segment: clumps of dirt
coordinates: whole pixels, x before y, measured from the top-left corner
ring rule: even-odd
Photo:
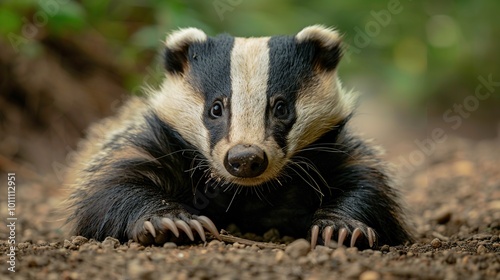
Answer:
[[[368,279],[407,278],[432,279],[457,278],[472,279],[476,277],[495,278],[500,271],[500,254],[499,235],[482,234],[464,241],[420,243],[395,247],[383,246],[376,250],[359,251],[355,248],[330,248],[319,245],[311,252],[309,242],[303,239],[296,240],[283,249],[262,248],[255,244],[250,246],[239,243],[230,244],[215,240],[202,244],[187,246],[178,246],[173,243],[167,243],[162,247],[145,247],[134,242],[120,244],[116,239],[108,237],[102,243],[79,236],[60,242],[47,243],[39,242],[25,242],[18,244],[19,271],[12,275],[38,279],[87,279],[91,278],[120,279],[124,278],[137,279],[204,279],[211,278],[236,279],[264,278],[301,279],[319,279],[335,277],[347,279],[351,278]],[[3,251],[6,245],[2,240],[0,247]]]
[[[270,230],[263,236],[239,233],[236,227],[225,229],[237,236],[223,232],[222,241],[210,239],[205,243],[186,245],[167,243],[161,247],[146,247],[131,241],[121,245],[116,239],[109,237],[100,242],[79,236],[70,237],[61,231],[53,210],[60,206],[60,191],[57,184],[33,182],[24,182],[17,195],[20,225],[17,230],[16,273],[7,272],[8,234],[4,228],[0,228],[0,266],[4,266],[2,273],[14,279],[206,279],[210,278],[231,279],[324,279],[328,278],[373,280],[384,279],[500,279],[500,188],[500,146],[497,140],[477,143],[451,137],[427,160],[427,165],[416,171],[403,181],[403,192],[415,223],[416,243],[392,247],[382,244],[377,248],[360,251],[355,248],[338,247],[335,243],[330,247],[318,246],[312,251],[308,241],[282,236],[275,230]]]

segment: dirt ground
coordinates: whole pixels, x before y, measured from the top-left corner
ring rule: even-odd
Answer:
[[[374,250],[359,251],[355,248],[329,248],[320,246],[311,251],[307,242],[281,236],[274,230],[256,239],[264,242],[249,243],[245,240],[233,243],[209,239],[206,244],[199,244],[179,246],[169,243],[162,247],[144,247],[133,242],[121,245],[113,238],[98,242],[81,237],[69,237],[61,230],[59,216],[55,211],[62,199],[60,185],[52,178],[39,178],[32,174],[16,173],[16,220],[15,237],[17,248],[15,252],[15,272],[9,272],[9,230],[5,225],[0,228],[0,278],[5,279],[206,279],[210,278],[231,279],[328,279],[500,279],[500,139],[476,142],[449,136],[445,143],[441,144],[431,157],[426,158],[426,163],[402,180],[401,187],[415,226],[416,243],[392,247],[382,245]],[[2,188],[2,223],[8,223],[5,197],[6,187]],[[2,186],[6,185],[6,174],[2,174]],[[230,227],[233,234],[238,230]]]

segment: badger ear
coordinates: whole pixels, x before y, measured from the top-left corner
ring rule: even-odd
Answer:
[[[180,74],[184,72],[187,66],[188,54],[189,46],[194,43],[199,42],[203,42],[207,40],[207,36],[204,32],[199,29],[195,28],[184,28],[176,31],[167,36],[165,44],[166,45],[165,58],[165,67],[168,72],[172,74]]]
[[[329,71],[334,70],[337,66],[342,55],[341,40],[341,36],[336,30],[319,25],[314,25],[305,28],[298,33],[295,37],[298,43],[310,45],[314,48],[314,62],[317,67],[322,70]]]

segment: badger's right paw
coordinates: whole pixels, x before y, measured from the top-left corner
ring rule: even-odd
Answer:
[[[146,246],[154,244],[158,246],[170,241],[178,242],[184,240],[186,236],[191,241],[196,240],[192,230],[196,232],[202,241],[206,241],[205,233],[205,229],[218,239],[220,238],[217,228],[214,224],[208,217],[192,215],[183,211],[181,213],[175,214],[168,214],[160,216],[153,216],[146,220],[139,220],[134,227],[131,234],[134,241]]]

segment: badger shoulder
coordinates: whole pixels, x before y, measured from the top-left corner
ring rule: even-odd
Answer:
[[[112,153],[121,150],[125,147],[124,135],[128,134],[132,134],[145,123],[144,114],[150,109],[146,101],[143,97],[130,97],[118,111],[117,113],[99,121],[91,125],[85,133],[85,138],[78,143],[77,152],[72,158],[73,160],[66,171],[65,178],[65,185],[71,188],[84,186],[85,175],[89,170],[92,165],[96,164],[97,161],[101,161],[110,157]],[[133,152],[130,148],[128,152]]]
[[[381,241],[389,243],[401,244],[408,241],[413,241],[415,237],[411,231],[414,225],[411,223],[410,213],[405,205],[397,174],[394,167],[390,162],[386,160],[386,150],[375,141],[368,137],[351,126],[347,125],[345,129],[340,133],[336,143],[344,152],[344,158],[336,169],[342,173],[342,178],[338,179],[339,186],[346,182],[348,183],[342,187],[345,191],[350,188],[355,181],[360,187],[357,193],[358,199],[354,204],[358,202],[371,204],[369,206],[359,204],[358,208],[366,207],[369,211],[368,215],[372,217],[374,227],[378,229],[378,234],[383,235],[379,237]],[[373,194],[367,192],[367,188],[373,189]]]

